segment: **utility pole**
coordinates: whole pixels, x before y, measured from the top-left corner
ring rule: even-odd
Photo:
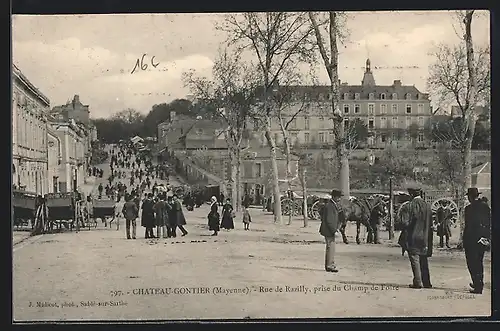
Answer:
[[[393,177],[392,174],[389,178],[389,188],[390,192],[389,196],[390,196],[389,216],[389,240],[393,240],[394,238],[394,203],[393,184]]]

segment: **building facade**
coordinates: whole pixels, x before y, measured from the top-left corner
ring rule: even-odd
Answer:
[[[60,192],[60,187],[59,183],[60,175],[60,168],[62,161],[62,143],[56,132],[52,130],[49,125],[47,130],[48,162],[48,173],[47,177],[48,183],[48,193],[55,193]]]
[[[369,134],[367,141],[359,145],[363,147],[378,148],[384,148],[390,145],[401,148],[411,146],[430,147],[430,141],[427,136],[431,121],[432,111],[428,94],[420,92],[415,86],[403,85],[400,80],[396,80],[389,86],[376,85],[371,66],[368,58],[361,85],[349,85],[345,83],[340,83],[340,101],[339,108],[342,113],[345,127],[349,127],[349,123],[355,119],[362,121],[367,127]],[[288,130],[292,144],[299,144],[305,147],[318,148],[330,146],[335,142],[331,109],[331,99],[330,86],[293,86],[293,90],[297,100],[284,110],[284,123],[289,122]],[[279,124],[277,119],[272,119],[271,126],[275,140],[280,144],[283,139]],[[260,131],[258,123],[259,119],[255,119],[253,125],[254,131]],[[266,142],[262,133],[260,140],[263,146]]]
[[[86,164],[85,160],[86,156],[86,131],[73,123],[55,121],[50,123],[51,130],[54,131],[61,144],[61,161],[58,168],[58,177],[57,181],[58,185],[58,192],[68,192],[74,190],[74,181],[76,180],[77,187],[81,186],[85,181],[86,169]],[[54,179],[52,176],[52,186]]]
[[[12,173],[13,175],[13,185],[17,188],[32,192],[39,194],[44,194],[48,192],[48,183],[46,179],[48,175],[47,142],[47,114],[50,108],[50,100],[39,91],[15,65],[13,66],[12,85],[13,92],[12,105],[12,139],[13,161]]]

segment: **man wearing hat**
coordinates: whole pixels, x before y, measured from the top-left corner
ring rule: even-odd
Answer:
[[[341,220],[340,218],[342,214],[341,209],[339,205],[340,199],[342,195],[340,190],[334,189],[331,193],[332,198],[328,200],[323,208],[321,218],[321,223],[319,231],[325,238],[326,247],[325,258],[325,270],[328,272],[338,272],[335,262],[334,256],[335,254],[335,235],[340,225]]]
[[[409,202],[407,218],[401,220],[406,231],[406,246],[408,253],[413,275],[413,283],[409,286],[414,289],[427,288],[432,288],[429,271],[428,258],[432,256],[433,240],[432,217],[432,212],[429,204],[422,199],[422,192],[420,188],[414,186],[407,188],[412,200]]]
[[[467,197],[470,203],[465,209],[465,224],[463,236],[463,245],[465,252],[467,266],[472,280],[470,293],[482,294],[484,283],[484,270],[483,261],[485,251],[489,248],[490,244],[491,211],[489,206],[478,199],[480,194],[477,188],[473,187],[467,189]]]

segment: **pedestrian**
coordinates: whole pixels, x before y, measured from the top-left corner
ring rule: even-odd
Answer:
[[[141,207],[142,211],[141,218],[141,226],[145,227],[145,238],[147,239],[152,238],[156,238],[153,232],[153,228],[155,224],[154,212],[153,208],[154,204],[152,198],[152,194],[148,194],[144,200]]]
[[[339,202],[342,195],[340,190],[333,189],[331,193],[331,199],[328,200],[323,208],[323,212],[321,216],[321,223],[319,231],[321,235],[325,237],[326,248],[325,251],[325,271],[330,272],[339,272],[335,263],[335,236],[341,222],[341,210],[338,205]]]
[[[184,227],[185,224],[186,226],[186,220],[184,214],[183,215],[182,205],[178,198],[176,194],[174,194],[173,197],[173,204],[172,206],[175,213],[176,226],[181,230],[182,234],[182,236],[187,236],[188,232]]]
[[[219,202],[220,200],[220,206],[223,206],[224,204],[224,200],[225,202],[224,197],[225,197],[223,193],[221,191],[220,195],[219,200],[220,198]]]
[[[409,187],[408,192],[411,198],[408,208],[408,217],[401,219],[403,226],[407,232],[406,239],[406,244],[413,275],[413,282],[409,287],[415,289],[428,288],[432,288],[429,269],[428,258],[432,256],[433,242],[432,212],[429,204],[422,199],[422,192],[420,188],[416,187]]]
[[[250,204],[250,195],[249,197],[248,193],[245,193],[243,200],[243,205],[245,208],[249,208]]]
[[[247,208],[243,206],[243,218],[244,230],[249,230],[249,226],[251,222],[251,216],[248,209]]]
[[[450,248],[449,244],[449,240],[451,236],[451,214],[450,210],[440,207],[436,210],[437,234],[439,238],[440,236],[440,241],[439,246],[443,249],[445,242],[447,248]]]
[[[220,231],[220,223],[219,225],[220,220],[220,216],[218,212],[218,206],[217,199],[214,195],[211,198],[211,204],[210,211],[207,217],[208,218],[208,222],[209,230],[215,232],[211,235],[213,236],[217,236],[219,231]]]
[[[169,195],[167,198],[167,206],[166,204],[167,212],[167,237],[170,238],[175,238],[176,236],[176,229],[177,225],[176,216],[176,212],[173,206],[174,206],[173,196]]]
[[[465,220],[465,224],[463,236],[463,244],[467,265],[472,281],[473,282],[469,284],[471,288],[470,292],[476,294],[482,294],[484,286],[484,268],[483,261],[485,252],[489,249],[490,245],[491,219],[491,210],[487,203],[479,199],[480,193],[476,187],[472,187],[467,189],[467,197],[470,203],[465,208],[464,216]]]
[[[102,198],[103,186],[101,182],[98,187],[98,198],[100,199]]]
[[[230,199],[228,198],[223,206],[222,211],[222,219],[221,223],[220,228],[228,230],[234,229],[234,224],[233,220],[235,215],[234,216],[234,211],[233,207],[230,202]]]
[[[161,238],[166,238],[168,234],[167,228],[168,216],[166,197],[164,193],[160,193],[158,196],[158,202],[156,202],[153,208],[154,209],[157,229],[157,238],[163,237]]]
[[[122,211],[122,213],[126,220],[126,231],[127,239],[131,239],[130,231],[130,227],[132,224],[132,239],[136,239],[136,220],[138,216],[139,210],[136,204],[133,200],[132,202],[132,197],[128,194],[125,199],[126,201],[123,206]]]

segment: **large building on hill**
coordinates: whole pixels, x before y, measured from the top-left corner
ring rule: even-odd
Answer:
[[[364,147],[383,148],[391,144],[396,147],[406,147],[410,145],[425,147],[431,146],[426,134],[430,126],[432,111],[428,94],[420,92],[414,85],[403,85],[400,80],[394,80],[392,85],[377,85],[368,58],[361,85],[349,85],[345,83],[340,83],[340,108],[346,125],[355,118],[364,122],[370,132],[370,136],[365,143],[360,145]],[[304,107],[290,123],[288,130],[293,144],[299,144],[305,147],[316,148],[331,146],[335,140],[332,128],[333,124],[330,106],[331,95],[329,86],[290,86],[299,101],[286,109],[284,121],[288,122],[299,109]],[[274,118],[271,125],[275,140],[282,141],[282,136],[278,121]],[[266,142],[262,133],[260,140],[262,144]],[[258,125],[254,125],[255,131],[260,130]]]
[[[74,95],[73,100],[69,101],[64,105],[56,106],[51,110],[51,114],[59,120],[69,121],[73,119],[76,123],[80,123],[88,126],[90,123],[90,114],[89,105],[85,105],[81,103],[79,95]]]

